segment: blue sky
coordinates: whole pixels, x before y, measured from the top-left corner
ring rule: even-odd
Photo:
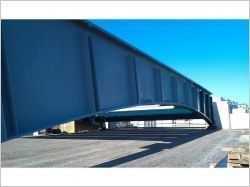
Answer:
[[[249,31],[248,20],[90,20],[94,23],[122,39],[138,48],[195,81],[211,91],[214,95],[237,101],[241,103],[249,103],[249,77],[248,73],[249,69],[248,64],[249,60],[248,31]]]

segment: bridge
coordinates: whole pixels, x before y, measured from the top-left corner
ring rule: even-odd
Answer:
[[[211,92],[195,82],[143,52],[87,21],[57,20],[2,20],[2,27],[1,59],[2,63],[1,76],[2,80],[1,111],[1,133],[2,141],[18,137],[42,129],[70,121],[93,117],[101,121],[106,121],[140,119],[189,119],[198,118],[203,119],[212,127],[214,126],[213,119]],[[145,105],[162,106],[174,106],[167,109],[162,109],[150,113],[137,113],[133,115],[125,115],[114,110]]]

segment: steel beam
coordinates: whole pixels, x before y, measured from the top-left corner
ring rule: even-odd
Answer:
[[[131,106],[155,104],[171,104],[191,108],[205,118],[212,121],[211,117],[204,110],[205,102],[209,101],[203,97],[205,92],[210,97],[210,92],[195,82],[136,48],[119,39],[87,21],[53,20],[2,20],[1,25],[2,41],[1,45],[2,51],[2,94],[1,98],[2,104],[2,141],[55,125],[96,115],[100,113]],[[198,96],[202,96],[199,101],[200,108],[197,102]],[[200,94],[195,94],[198,89]]]

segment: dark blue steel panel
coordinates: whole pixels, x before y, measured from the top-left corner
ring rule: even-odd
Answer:
[[[59,123],[74,117],[83,115],[87,112],[92,112],[91,105],[88,99],[88,93],[90,88],[84,83],[89,81],[84,72],[84,64],[86,62],[88,54],[87,41],[84,37],[82,28],[69,22],[53,21],[54,22],[46,21],[5,21],[2,30],[5,39],[4,46],[7,60],[3,63],[8,66],[8,72],[10,79],[10,86],[12,89],[15,116],[17,120],[19,133],[24,133],[35,128],[42,128],[52,124]]]
[[[177,91],[178,99],[178,103],[185,105],[185,94],[184,96],[185,91],[184,86],[184,82],[181,78],[177,78]]]
[[[153,68],[154,78],[154,82],[155,88],[154,87],[155,96],[155,100],[153,101],[158,102],[162,102],[163,100],[162,87],[161,76],[161,72],[159,68],[157,67],[158,68]],[[155,84],[156,81],[159,84]]]
[[[173,97],[173,93],[174,95],[173,91],[172,86],[173,88],[171,78],[172,75],[168,72],[162,72],[161,75],[162,89],[163,89],[162,93],[163,101],[166,102],[174,102]]]
[[[204,91],[200,90],[199,93],[199,108],[200,106],[199,111],[202,113],[204,113],[205,109],[204,98]]]
[[[205,99],[205,104],[204,102],[205,106],[205,115],[209,117],[210,117],[210,111],[209,106],[210,108],[209,103],[209,95],[207,93],[204,95]]]
[[[213,107],[212,98],[210,95],[209,100],[209,104],[210,114],[209,118],[213,121],[211,122],[214,122],[213,111]]]
[[[196,108],[194,109],[198,110],[198,104],[197,100],[198,102],[197,95],[197,88],[193,86],[192,86],[191,90],[192,89],[193,104],[193,106],[192,104],[193,108]]]
[[[139,94],[138,88],[137,71],[137,67],[135,59],[135,57],[131,55],[128,55],[127,58],[128,67],[129,71],[128,73],[129,81],[128,79],[129,85],[129,89],[131,93],[131,97],[130,99],[132,104],[136,104],[135,105],[139,103],[139,97],[138,93]]]
[[[193,94],[192,90],[192,86],[188,81],[188,91],[189,95],[188,104],[189,107],[194,107],[194,100],[192,99],[194,99],[192,94]]]
[[[184,96],[185,104],[188,105],[189,105],[189,97],[190,99],[189,87],[188,82],[185,81],[184,84],[184,94],[185,92]]]
[[[93,52],[95,57],[94,61],[96,74],[98,94],[98,97],[101,110],[105,109],[109,109],[115,107],[121,107],[130,104],[130,105],[135,104],[131,100],[133,93],[130,87],[131,81],[131,67],[128,61],[128,55],[130,55],[129,51],[126,49],[116,45],[99,36],[95,36],[93,39]]]
[[[172,90],[171,88],[172,92],[172,97],[173,103],[178,103],[178,99],[177,84],[177,80],[176,76],[172,75],[171,76],[171,86]]]
[[[156,66],[150,62],[150,61],[143,57],[140,56],[136,58],[137,67],[138,83],[139,91],[139,95],[140,103],[148,104],[153,103],[158,101],[157,87],[155,83],[156,80],[155,75],[155,70]]]
[[[6,127],[7,127],[5,119],[5,115],[3,111],[3,107],[1,103],[1,139],[5,140],[6,139],[8,138],[7,134],[7,130]]]

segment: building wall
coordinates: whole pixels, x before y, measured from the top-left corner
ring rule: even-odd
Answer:
[[[249,127],[249,113],[244,112],[240,112],[238,111],[236,112],[232,112],[234,113],[230,114],[231,128],[232,129],[248,129]]]
[[[215,124],[218,128],[223,129],[230,129],[230,118],[229,114],[230,114],[228,102],[226,101],[216,101],[218,102],[213,102],[213,112]]]
[[[62,132],[73,133],[77,133],[88,130],[97,130],[98,128],[98,126],[85,121],[73,121],[71,122],[65,123],[60,125],[59,128],[61,131]]]
[[[61,132],[74,133],[75,133],[75,122],[73,121],[66,123],[60,125],[59,128],[61,131]]]
[[[250,113],[249,113],[246,105],[245,108],[243,108],[235,102],[228,100],[224,100],[220,98],[216,97],[213,97],[213,106],[214,120],[216,124],[217,127],[223,129],[249,129],[249,117]]]
[[[90,130],[97,130],[99,126],[85,121],[75,121],[75,132],[80,132]]]
[[[131,121],[131,124],[133,124],[133,127],[143,128],[146,127],[206,127],[209,125],[202,119],[194,119],[190,120],[165,120],[147,121]],[[109,129],[115,129],[121,127],[119,124],[119,122],[109,122]]]

